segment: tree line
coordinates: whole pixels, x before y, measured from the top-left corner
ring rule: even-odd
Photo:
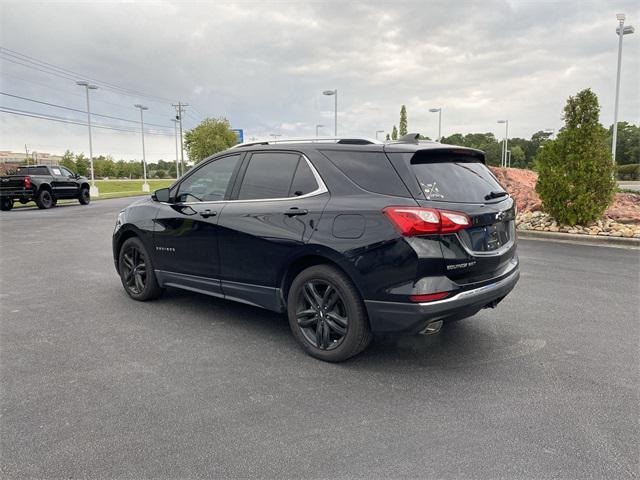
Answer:
[[[101,155],[93,158],[94,172],[94,176],[100,178],[125,178],[136,179],[143,178],[143,165],[142,161],[132,161],[120,160],[116,161],[110,156]],[[74,172],[87,177],[90,176],[90,161],[83,153],[75,154],[71,151],[67,150],[60,161],[60,165],[64,166]],[[154,163],[147,162],[147,178],[176,178],[176,168],[175,161],[169,161],[159,160]]]
[[[485,152],[488,165],[498,166],[501,162],[502,139],[490,133],[471,133],[467,134],[455,133],[451,135],[442,137],[441,143],[464,146],[481,150]],[[533,169],[535,165],[535,159],[541,146],[553,136],[551,132],[540,130],[532,135],[530,139],[515,137],[509,139],[508,148],[511,152],[511,167]],[[618,122],[618,132],[616,162],[619,167],[640,163],[640,126],[625,122]],[[400,110],[399,129],[394,125],[391,131],[386,137],[386,141],[393,141],[408,133],[407,107],[403,104]],[[609,126],[607,133],[607,141],[611,146],[613,126]],[[632,171],[634,167],[619,168],[620,172]],[[429,137],[420,135],[420,139],[429,141]]]

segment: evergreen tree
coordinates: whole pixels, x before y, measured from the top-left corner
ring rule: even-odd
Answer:
[[[399,133],[400,136],[406,135],[408,132],[407,118],[407,114],[405,105],[402,105],[401,108],[400,112]]]
[[[600,107],[597,97],[590,89],[586,89],[569,98],[564,109],[565,125],[554,140],[545,141],[536,158],[539,175],[536,188],[542,200],[543,209],[560,222],[568,225],[583,224],[599,219],[613,199],[616,183],[613,178],[614,167],[607,139],[607,131],[599,122]]]
[[[398,138],[398,131],[396,126],[394,125],[392,130],[391,139],[393,140],[397,140]]]

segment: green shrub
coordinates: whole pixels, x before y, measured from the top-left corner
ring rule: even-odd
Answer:
[[[640,164],[630,164],[626,165],[622,165],[618,166],[617,171],[617,178],[620,180],[640,180]]]
[[[614,166],[607,139],[607,132],[599,122],[599,113],[600,109],[597,97],[589,88],[569,98],[564,110],[565,127],[559,133],[556,140],[545,142],[535,159],[539,174],[536,189],[541,198],[543,210],[550,214],[560,223],[572,225],[583,224],[599,219],[612,201],[616,185],[613,178]]]

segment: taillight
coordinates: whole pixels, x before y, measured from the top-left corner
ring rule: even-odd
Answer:
[[[31,188],[32,184],[31,185],[31,180],[29,176],[25,176],[24,181],[24,187],[27,188]]]
[[[471,220],[465,213],[437,209],[433,208],[407,207],[385,207],[383,212],[392,222],[398,229],[403,236],[409,236],[431,234],[443,234],[456,232],[471,225]]]
[[[448,296],[450,292],[437,292],[439,293],[424,294],[414,295],[410,295],[410,300],[414,302],[426,302],[438,300],[442,299]]]

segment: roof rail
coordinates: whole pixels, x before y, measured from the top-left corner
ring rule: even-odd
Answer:
[[[292,138],[272,140],[263,140],[241,143],[233,146],[230,148],[237,148],[258,145],[268,145],[286,143],[321,143],[344,144],[355,144],[359,145],[372,144],[381,144],[385,143],[375,139],[365,137],[316,137],[312,138]]]

